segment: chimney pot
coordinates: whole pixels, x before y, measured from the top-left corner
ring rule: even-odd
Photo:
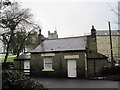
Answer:
[[[41,29],[39,29],[39,33],[41,36]]]
[[[92,29],[94,29],[94,25],[92,25]]]

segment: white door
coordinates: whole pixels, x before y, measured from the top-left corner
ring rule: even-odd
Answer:
[[[30,61],[29,60],[25,60],[24,63],[24,70],[25,68],[24,73],[29,75],[30,73]]]
[[[69,60],[67,61],[68,73],[68,77],[77,77],[76,70],[76,60]]]

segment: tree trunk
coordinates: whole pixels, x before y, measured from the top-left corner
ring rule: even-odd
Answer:
[[[7,60],[9,53],[10,41],[9,41],[7,45],[6,56],[5,54],[4,63],[8,62],[7,61]]]
[[[17,54],[17,58],[20,54],[20,49],[18,49]]]
[[[13,35],[14,31],[13,33],[14,30],[11,30],[10,40],[8,41],[7,46],[6,54],[4,59],[4,63],[8,62],[7,61],[7,57],[8,59],[10,45]]]

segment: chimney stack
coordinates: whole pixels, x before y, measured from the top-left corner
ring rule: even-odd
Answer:
[[[45,38],[42,34],[41,31],[43,30],[39,29],[38,40],[38,45],[42,43],[41,42],[45,40]]]
[[[94,29],[94,25],[92,25],[91,34],[94,38],[96,35],[96,30]]]
[[[88,47],[91,52],[92,54],[92,52],[96,53],[97,52],[97,48],[96,35],[96,30],[92,24],[91,34],[92,35],[88,36]]]
[[[39,33],[38,36],[41,35],[41,29],[39,29]]]

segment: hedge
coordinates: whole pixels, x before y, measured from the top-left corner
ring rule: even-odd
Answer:
[[[40,83],[35,81],[24,75],[24,73],[14,70],[5,70],[3,71],[2,72],[2,90],[6,90],[7,89],[8,90],[13,89],[17,88],[15,89],[28,90],[45,90],[44,86]]]
[[[111,67],[106,67],[102,69],[102,74],[103,76],[116,75],[120,75],[120,66],[115,66]]]
[[[108,79],[113,80],[115,80],[120,81],[120,66],[112,66],[114,67],[109,67],[103,68],[101,72],[101,76],[106,77],[108,77]]]

